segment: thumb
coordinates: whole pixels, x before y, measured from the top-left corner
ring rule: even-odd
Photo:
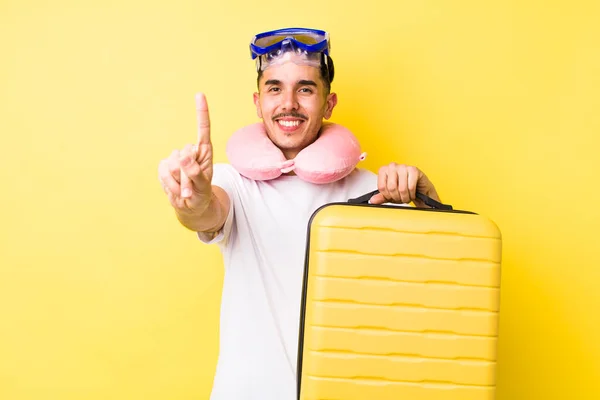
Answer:
[[[385,203],[385,199],[383,195],[381,193],[377,193],[370,198],[369,203],[377,205]]]

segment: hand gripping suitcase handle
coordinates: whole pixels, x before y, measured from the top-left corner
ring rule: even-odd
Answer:
[[[416,197],[423,201],[427,205],[433,208],[444,210],[453,210],[453,207],[450,205],[441,203],[417,191]],[[354,204],[367,204],[371,197],[379,193],[380,191],[376,190],[353,199],[349,199],[347,203]]]

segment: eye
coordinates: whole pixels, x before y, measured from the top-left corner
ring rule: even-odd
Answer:
[[[313,90],[311,88],[307,87],[303,88],[302,89],[301,87],[300,92],[308,94],[313,93]]]
[[[268,89],[268,92],[277,92],[281,89],[277,87],[272,87]]]

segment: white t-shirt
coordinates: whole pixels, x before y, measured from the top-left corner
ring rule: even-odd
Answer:
[[[314,211],[326,203],[344,201],[377,189],[377,175],[367,170],[357,169],[344,179],[330,184],[320,185],[308,183],[295,176],[284,176],[268,181],[255,181],[242,177],[230,164],[214,164],[213,184],[222,187],[231,198],[231,208],[224,227],[214,239],[199,232],[199,239],[205,243],[218,243],[223,254],[225,271],[222,296],[220,330],[220,351],[211,400],[296,400],[296,380],[299,322],[308,222]]]

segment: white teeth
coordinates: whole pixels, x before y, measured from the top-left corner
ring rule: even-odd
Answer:
[[[280,120],[279,123],[280,124],[286,127],[294,127],[298,126],[300,122],[299,120],[293,121],[286,121]]]

